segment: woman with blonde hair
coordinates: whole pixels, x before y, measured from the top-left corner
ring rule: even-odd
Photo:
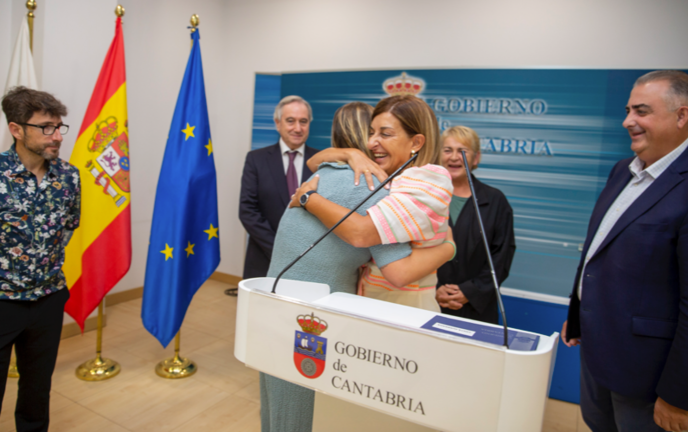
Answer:
[[[415,248],[428,248],[442,244],[447,234],[448,224],[448,209],[451,196],[451,179],[446,169],[439,166],[439,130],[434,112],[425,102],[414,96],[393,96],[380,101],[373,112],[367,148],[373,155],[373,162],[360,151],[353,149],[328,149],[317,154],[307,162],[311,170],[324,161],[345,160],[356,173],[353,177],[358,180],[360,171],[370,181],[373,175],[379,178],[395,173],[413,154],[419,154],[412,168],[408,168],[392,181],[389,195],[367,210],[367,216],[354,214],[334,231],[341,239],[354,246],[361,247],[409,242]],[[364,296],[439,312],[439,307],[435,299],[436,276],[434,272],[408,284],[401,284],[388,278],[380,271],[379,262],[368,262],[360,279],[359,292]],[[305,209],[317,217],[326,226],[331,227],[349,211],[314,193],[318,186],[317,178],[304,184],[297,190],[290,206],[296,205],[296,200],[305,193],[311,194]]]
[[[372,247],[356,248],[332,235],[327,237],[284,274],[283,278],[328,284],[332,292],[342,292],[355,293],[359,274],[358,269],[373,258],[378,262],[384,277],[403,285],[407,284],[435,270],[452,256],[455,247],[446,244],[433,248],[420,250],[411,248],[407,243]],[[310,431],[312,427],[314,397],[313,391],[271,376],[260,373],[261,427],[263,432],[298,431]],[[298,205],[287,210],[281,220],[276,235],[268,276],[275,277],[297,256],[328,230],[314,217]],[[353,208],[370,193],[364,188],[356,188],[353,184],[353,171],[347,164],[340,162],[323,164],[316,173],[320,181],[319,194],[344,208]],[[332,144],[337,148],[364,148],[367,140],[372,108],[367,104],[356,102],[341,107],[335,114],[332,131]],[[387,196],[387,191],[378,191],[359,211],[363,214],[367,208]]]
[[[456,126],[444,131],[441,137],[442,149],[442,165],[448,170],[452,180],[452,195],[450,207],[450,223],[457,248],[457,255],[437,271],[438,280],[436,298],[444,313],[471,319],[494,323],[498,323],[498,305],[491,272],[483,243],[461,151],[465,151],[471,171],[477,168],[481,158],[480,139],[473,129],[463,126]],[[506,198],[502,192],[481,182],[472,176],[477,199],[496,273],[500,285],[507,278],[516,248],[513,227],[513,212]]]

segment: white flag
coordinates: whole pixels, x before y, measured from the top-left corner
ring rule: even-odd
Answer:
[[[19,86],[23,86],[34,89],[38,89],[32,54],[30,48],[30,39],[27,18],[22,19],[22,23],[13,53],[5,88],[3,95],[7,93],[12,87]],[[4,151],[10,148],[13,142],[13,138],[10,133],[4,112],[0,112],[0,151]]]

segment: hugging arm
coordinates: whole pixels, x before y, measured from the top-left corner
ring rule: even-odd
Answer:
[[[333,231],[341,239],[347,243],[355,247],[369,247],[381,244],[381,238],[374,223],[369,215],[363,216],[355,212]],[[309,198],[306,206],[306,210],[315,216],[329,229],[351,211],[350,210],[332,202],[318,194],[312,194]],[[307,182],[303,183],[295,193],[289,206],[295,207],[300,205],[298,201],[300,196],[311,190],[317,190],[318,176],[317,175]]]
[[[407,257],[388,264],[380,268],[381,271],[386,280],[395,286],[402,287],[419,280],[426,275],[430,274],[446,262],[452,259],[456,247],[448,241],[434,247],[424,248],[413,248],[412,253]]]
[[[333,148],[329,148],[317,153],[307,161],[307,165],[312,172],[316,171],[320,164],[327,162],[334,162],[341,161],[345,162],[351,167],[354,172],[354,184],[358,185],[361,174],[364,174],[369,189],[374,190],[373,175],[382,183],[388,177],[387,173],[383,170],[363,152],[357,149]]]

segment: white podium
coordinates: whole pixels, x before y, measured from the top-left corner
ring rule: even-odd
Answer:
[[[258,278],[242,281],[239,285],[235,346],[235,356],[247,366],[316,391],[313,431],[414,430],[528,432],[540,431],[556,353],[558,333],[547,336],[509,329],[520,334],[510,346],[525,346],[521,341],[539,337],[536,347],[522,351],[476,340],[481,331],[501,333],[501,327],[344,293],[330,294],[328,285],[280,279],[276,295],[270,294],[274,278]],[[440,324],[428,325],[442,319]]]

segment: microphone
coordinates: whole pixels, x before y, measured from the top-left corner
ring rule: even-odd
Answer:
[[[374,190],[348,213],[334,225],[324,234],[279,273],[273,285],[271,293],[275,295],[278,282],[284,273],[290,269],[294,265],[320,242],[334,230],[353,213],[357,210],[369,199],[379,191],[418,157],[419,153],[414,153],[409,160],[408,160],[398,169],[384,181]]]
[[[484,226],[478,206],[478,202],[471,175],[466,155],[466,151],[462,149],[461,151],[466,172],[468,179],[476,214],[479,224],[480,231],[485,248],[492,276],[494,286],[503,323],[504,331],[504,345],[508,350],[508,327],[501,294],[499,289],[499,285],[488,242],[486,236]]]

